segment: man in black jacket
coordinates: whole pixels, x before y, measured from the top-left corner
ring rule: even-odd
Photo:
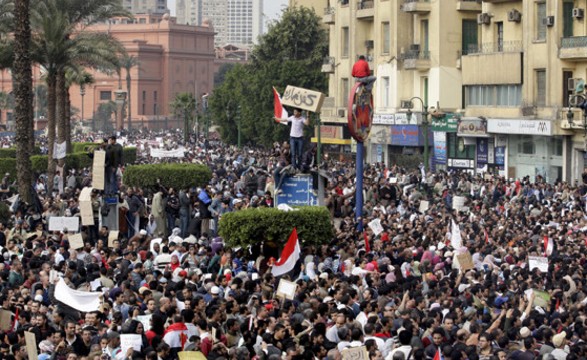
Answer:
[[[118,191],[118,184],[117,173],[118,169],[123,163],[123,150],[122,146],[117,142],[117,138],[113,135],[108,139],[107,155],[106,174],[109,187],[106,190],[107,194],[116,194]]]

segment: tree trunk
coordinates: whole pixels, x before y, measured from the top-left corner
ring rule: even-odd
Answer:
[[[47,75],[47,89],[48,94],[47,97],[47,123],[48,153],[47,186],[49,195],[53,194],[52,193],[54,176],[55,172],[55,163],[53,159],[55,139],[56,117],[56,75],[51,69]]]
[[[14,15],[15,29],[14,36],[15,40],[14,51],[14,61],[12,69],[13,84],[14,88],[16,136],[15,135],[16,147],[16,168],[18,183],[18,192],[22,200],[27,204],[31,204],[33,199],[32,186],[33,181],[32,174],[32,168],[30,158],[32,148],[31,143],[34,147],[34,138],[31,132],[33,124],[32,73],[31,62],[29,50],[30,46],[31,33],[29,19],[29,0],[20,0],[15,2]]]
[[[67,88],[65,93],[66,99],[66,120],[67,118],[66,125],[66,151],[69,155],[72,151],[72,140],[71,142],[72,136],[71,115],[71,101],[69,91]]]
[[[130,131],[132,127],[131,108],[131,92],[130,94],[131,88],[131,82],[130,69],[127,69],[126,83],[127,87],[127,110],[128,126],[128,130]]]
[[[66,116],[66,84],[65,73],[62,69],[57,75],[56,89],[57,93],[56,95],[57,105],[57,127],[58,133],[57,135],[58,143],[61,144],[65,143],[67,138],[67,131],[69,130],[68,123],[69,122]],[[65,158],[58,160],[58,166],[63,167],[65,162]]]

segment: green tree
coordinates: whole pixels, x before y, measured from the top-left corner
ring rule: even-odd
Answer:
[[[119,66],[125,70],[126,74],[126,85],[127,97],[126,101],[127,111],[127,115],[128,129],[132,128],[131,103],[131,69],[135,67],[139,67],[140,72],[140,62],[137,57],[133,55],[129,55],[125,50],[119,58]]]
[[[183,118],[184,122],[184,143],[188,144],[189,138],[189,130],[190,126],[193,121],[195,116],[196,106],[196,101],[194,96],[192,93],[184,92],[176,95],[176,96],[170,106],[176,118]]]
[[[2,110],[9,110],[14,109],[14,97],[13,93],[0,92],[0,123],[2,120]]]
[[[225,73],[223,83],[215,89],[210,98],[210,111],[217,124],[224,140],[230,143],[236,143],[238,123],[240,121],[242,137],[245,143],[251,143],[268,146],[275,141],[279,141],[287,138],[287,127],[276,125],[273,119],[273,85],[281,92],[289,85],[327,92],[327,77],[321,71],[321,65],[328,52],[328,40],[326,32],[321,23],[321,18],[312,10],[305,7],[291,7],[284,10],[280,21],[271,23],[267,33],[259,38],[259,44],[252,48],[251,64],[237,65]],[[231,108],[239,108],[238,116],[232,116]]]
[[[85,95],[85,87],[94,83],[95,79],[93,75],[84,69],[79,67],[75,68],[71,68],[66,71],[66,84],[68,91],[72,84],[77,84],[80,88],[80,92],[83,92]],[[67,123],[66,136],[66,141],[67,153],[70,153],[72,150],[71,137],[71,115],[74,112],[71,108],[71,104],[69,90],[66,94],[67,99],[66,104],[68,111],[66,115],[68,119],[70,119]],[[81,112],[83,112],[83,102],[82,104],[82,108]],[[82,97],[82,103],[83,101],[83,95]],[[83,113],[81,116],[83,117]]]

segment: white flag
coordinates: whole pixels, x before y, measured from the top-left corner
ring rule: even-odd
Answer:
[[[456,251],[456,249],[460,249],[463,245],[462,244],[462,239],[460,229],[459,227],[454,220],[452,220],[451,233],[451,245]]]

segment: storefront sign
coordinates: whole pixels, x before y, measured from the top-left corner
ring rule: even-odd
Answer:
[[[434,161],[436,164],[445,165],[447,158],[447,153],[446,132],[441,132],[433,131],[434,147]]]
[[[477,159],[477,167],[480,168],[484,166],[484,165],[488,163],[488,139],[480,138],[482,139],[477,139],[477,149],[476,153]]]
[[[507,136],[505,135],[496,135],[495,138],[495,146],[498,147],[506,147],[507,145]]]
[[[321,125],[320,128],[321,134],[320,134],[323,139],[329,138],[334,139],[342,139],[343,137],[343,130],[342,126],[331,126]],[[317,133],[315,135],[317,138]]]
[[[409,121],[406,113],[396,113],[394,116],[394,121],[396,125],[417,125],[419,121],[417,120],[421,119],[421,114],[419,113],[412,113]]]
[[[420,133],[418,125],[397,125],[392,127],[391,134],[391,144],[399,146],[420,146],[421,143],[420,138]]]
[[[395,123],[395,118],[394,114],[379,114],[375,113],[373,117],[373,125],[394,125]]]
[[[488,119],[488,133],[510,134],[533,135],[537,135],[548,136],[552,135],[552,124],[550,120],[528,120],[506,119]]]
[[[458,128],[457,130],[458,136],[467,137],[487,137],[487,121],[485,120],[479,119],[462,119],[458,121]]]
[[[432,131],[445,132],[457,132],[458,124],[458,118],[453,116],[445,116],[441,118],[432,117],[430,122]]]
[[[391,144],[391,127],[389,126],[383,126],[379,125],[377,126],[373,126],[371,130],[371,134],[369,138],[370,143],[383,144]]]
[[[487,145],[488,153],[488,162],[489,164],[493,164],[495,163],[494,144],[494,139],[489,137]]]
[[[448,167],[459,168],[474,168],[474,160],[464,159],[450,159],[449,157],[448,162]]]
[[[495,147],[495,164],[498,165],[504,166],[505,164],[505,147],[501,146],[497,146],[499,147]]]

